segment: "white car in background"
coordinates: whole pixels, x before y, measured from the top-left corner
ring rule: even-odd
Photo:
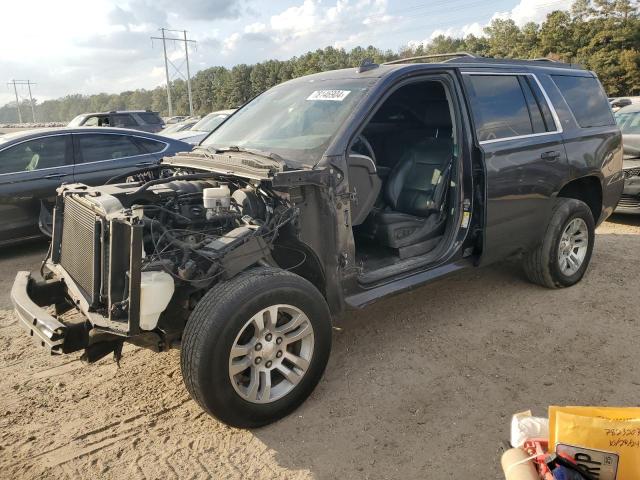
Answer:
[[[222,110],[213,112],[207,115],[190,128],[191,129],[166,134],[165,136],[194,145],[198,144],[211,132],[216,128],[227,118],[237,110],[233,109],[230,109],[228,110]]]

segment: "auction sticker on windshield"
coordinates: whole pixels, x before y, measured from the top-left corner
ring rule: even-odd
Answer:
[[[319,90],[312,92],[306,100],[329,101],[342,101],[348,96],[351,91],[349,90]]]

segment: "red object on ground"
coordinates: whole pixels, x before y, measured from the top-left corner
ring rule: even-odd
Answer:
[[[523,449],[531,456],[537,455],[534,461],[541,479],[544,480],[554,480],[553,474],[547,466],[545,460],[546,454],[548,451],[548,439],[532,439],[525,442]]]

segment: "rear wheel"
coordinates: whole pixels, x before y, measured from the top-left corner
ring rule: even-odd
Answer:
[[[322,296],[312,284],[297,275],[276,268],[255,268],[212,288],[196,306],[185,328],[181,356],[181,367],[185,384],[192,397],[209,413],[231,426],[240,427],[256,427],[270,423],[290,413],[306,399],[321,378],[329,356],[331,341],[331,327],[328,307]]]
[[[595,236],[595,224],[590,208],[583,202],[575,199],[559,198],[542,243],[536,248],[524,256],[524,264],[525,272],[530,281],[549,288],[559,288],[571,286],[580,281],[586,271],[591,257]]]

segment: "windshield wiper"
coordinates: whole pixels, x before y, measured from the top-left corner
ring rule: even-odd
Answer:
[[[215,152],[218,153],[232,152],[247,153],[269,159],[284,163],[285,161],[282,157],[275,153],[271,152],[263,151],[258,149],[246,148],[233,145],[228,147],[220,148],[214,148]]]

